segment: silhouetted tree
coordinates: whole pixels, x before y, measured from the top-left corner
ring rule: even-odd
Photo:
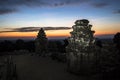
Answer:
[[[115,68],[114,72],[112,72],[114,76],[118,78],[118,80],[120,80],[119,73],[120,75],[120,32],[119,32],[115,34],[113,40],[113,41],[116,45],[116,49],[118,50],[118,53],[114,50],[115,51],[114,54],[117,53],[116,57],[117,56],[115,59],[117,59],[116,70]]]
[[[35,50],[35,45],[34,41],[27,41],[29,42],[25,42],[26,46],[26,49],[31,52],[34,52]]]
[[[66,47],[69,43],[67,39],[62,40],[64,41],[64,45],[63,46],[65,54],[66,52]]]
[[[116,33],[113,39],[113,40],[116,45],[116,47],[119,51],[120,53],[120,32],[119,32],[117,33]]]
[[[7,40],[3,41],[0,43],[0,52],[7,52],[15,50],[14,49],[14,45],[11,41]]]
[[[20,39],[18,39],[17,41],[16,39],[15,48],[17,50],[21,50],[26,48],[25,45],[25,44],[24,40]]]
[[[46,35],[43,29],[44,28],[41,28],[38,33],[36,40],[35,38],[35,43],[36,49],[35,47],[36,53],[37,53],[41,54],[46,52],[47,50],[47,46],[48,38],[47,40]]]
[[[58,47],[58,52],[62,52],[62,47],[63,49],[61,41],[56,41],[57,49]]]
[[[48,44],[48,48],[49,52],[58,52],[58,50],[57,46],[56,41],[49,41]]]
[[[101,40],[97,40],[96,43],[97,46],[101,48],[104,47],[102,45],[102,41]]]

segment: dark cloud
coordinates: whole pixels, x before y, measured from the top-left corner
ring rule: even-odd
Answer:
[[[32,32],[37,31],[41,28],[39,27],[23,27],[21,28],[16,28],[12,29],[13,31],[18,32]]]
[[[57,5],[58,6],[70,4],[78,3],[82,3],[90,0],[0,0],[0,5],[7,6],[11,5],[12,6],[23,6],[21,5],[28,6],[56,6]]]
[[[0,15],[5,14],[16,12],[18,11],[15,9],[4,8],[0,8]]]
[[[71,27],[43,27],[44,30],[66,30],[71,29]]]
[[[120,9],[116,10],[112,13],[116,14],[120,14]]]
[[[109,5],[110,4],[106,3],[101,2],[103,3],[100,2],[98,3],[93,3],[92,6],[96,8],[101,8],[105,7]]]
[[[0,0],[0,8],[3,10],[0,10],[1,15],[2,14],[5,14],[13,12],[17,12],[16,11],[12,9],[15,8],[16,10],[20,10],[20,7],[23,6],[32,7],[30,8],[37,7],[53,7],[67,5],[78,4],[79,3],[80,4],[84,2],[88,1],[90,0]]]
[[[15,31],[0,31],[0,33],[4,33],[11,32],[17,32]]]
[[[33,32],[41,30],[39,29],[42,28],[47,31],[48,30],[67,30],[72,28],[70,27],[24,27],[20,28],[3,28],[7,30],[6,31],[4,30],[5,31],[0,31],[0,33],[11,32]]]
[[[1,10],[0,11],[1,14],[5,14],[13,12],[14,12],[16,11],[12,9],[15,8],[16,10],[20,10],[18,9],[22,7],[22,6],[31,7],[31,8],[36,7],[51,7],[62,6],[67,5],[80,4],[84,2],[90,1],[88,0],[0,0],[0,9],[3,9]]]

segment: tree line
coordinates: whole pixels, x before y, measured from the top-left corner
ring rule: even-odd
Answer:
[[[0,52],[11,52],[15,50],[27,50],[31,52],[35,51],[34,50],[34,41],[25,41],[21,39],[19,39],[15,41],[5,40],[0,42]]]
[[[8,40],[0,41],[0,52],[10,52],[22,50],[26,50],[30,52],[35,52],[35,41],[34,40],[26,41],[21,39],[17,39],[19,40],[13,41]],[[48,40],[47,51],[50,52],[59,52],[64,53],[65,52],[65,48],[67,43],[67,39],[63,39],[65,40]],[[1,54],[2,56],[2,53]]]

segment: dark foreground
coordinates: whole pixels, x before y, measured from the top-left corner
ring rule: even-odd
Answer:
[[[34,55],[35,56],[25,55],[20,55],[16,56],[12,56],[14,63],[16,63],[17,74],[18,76],[18,80],[94,80],[89,77],[81,76],[80,76],[72,74],[68,72],[67,72],[66,68],[66,64],[65,63],[61,63],[54,60],[50,60],[52,59],[48,57],[42,57]]]

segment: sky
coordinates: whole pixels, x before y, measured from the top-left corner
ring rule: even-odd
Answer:
[[[71,27],[73,26],[75,21],[81,19],[88,19],[92,25],[93,25],[92,30],[95,30],[95,35],[112,35],[118,33],[116,32],[120,32],[120,0],[0,0],[0,38],[22,38],[20,37],[26,38],[31,37],[35,38],[40,28],[44,28],[44,29],[46,33],[47,37],[66,37],[70,36],[69,32],[72,31]]]

